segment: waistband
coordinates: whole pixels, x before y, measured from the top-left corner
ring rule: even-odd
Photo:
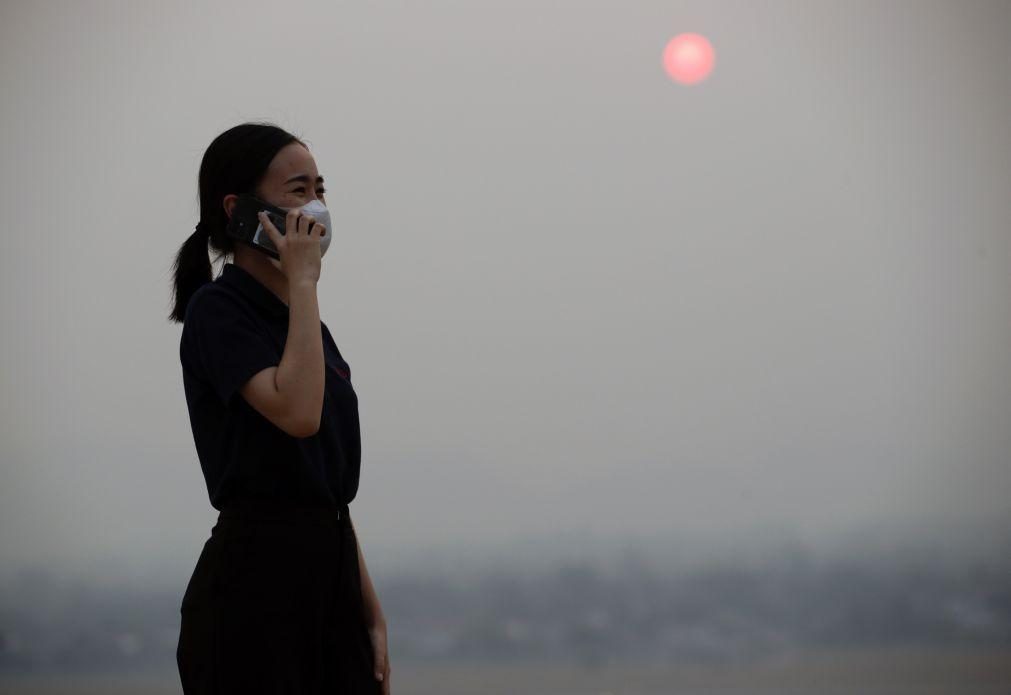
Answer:
[[[337,528],[350,526],[350,512],[348,504],[339,504],[335,507],[281,505],[276,502],[259,500],[243,500],[230,502],[219,511],[218,519],[230,522],[256,522],[298,524],[312,524]]]

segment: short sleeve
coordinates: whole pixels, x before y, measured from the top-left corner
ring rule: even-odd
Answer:
[[[184,349],[188,349],[192,363],[201,377],[207,381],[224,404],[229,405],[233,396],[253,375],[266,368],[278,365],[280,360],[277,348],[271,344],[248,310],[239,299],[220,291],[203,291],[194,297],[186,312]]]
[[[332,369],[350,382],[350,366],[344,359],[333,338],[325,322],[321,322],[323,339],[325,348],[324,357],[327,366]]]

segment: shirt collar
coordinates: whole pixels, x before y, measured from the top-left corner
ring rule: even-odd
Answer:
[[[288,315],[289,308],[280,298],[242,267],[230,262],[224,264],[222,271],[217,281],[234,288],[261,310],[270,316],[283,317]]]

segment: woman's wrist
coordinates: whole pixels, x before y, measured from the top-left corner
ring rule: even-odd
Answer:
[[[294,278],[289,279],[289,292],[296,291],[306,290],[315,292],[318,286],[318,279],[308,275],[301,275]]]

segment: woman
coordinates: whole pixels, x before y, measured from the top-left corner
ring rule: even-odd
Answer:
[[[184,693],[388,694],[390,686],[385,621],[348,513],[358,487],[361,453],[357,398],[350,381],[350,371],[325,323],[320,320],[316,291],[323,257],[333,232],[301,208],[308,205],[323,218],[324,190],[314,159],[301,139],[273,125],[246,123],[218,135],[205,152],[199,172],[200,222],[180,250],[174,266],[175,307],[169,318],[183,324],[180,347],[183,381],[194,441],[212,506],[220,511],[182,598],[177,661]],[[239,194],[248,193],[287,211],[284,235],[263,215],[260,221],[279,253],[279,261],[225,234]],[[234,254],[217,279],[212,279],[207,243],[223,255]]]

